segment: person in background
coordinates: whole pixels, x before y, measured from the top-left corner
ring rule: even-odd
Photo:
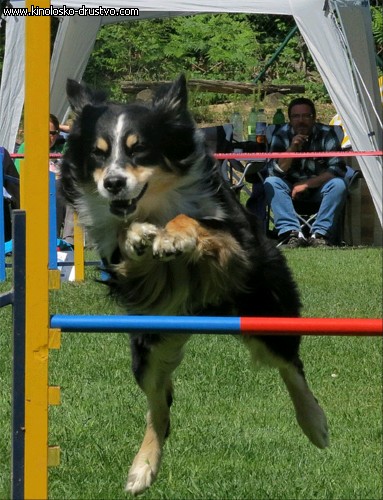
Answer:
[[[60,238],[66,215],[66,202],[61,194],[61,174],[60,170],[61,158],[50,158],[49,163],[49,170],[55,174],[56,184],[56,213],[57,237]],[[60,133],[60,124],[58,118],[54,115],[50,113],[49,130],[49,138],[50,154],[58,153],[60,154],[64,152],[66,140]]]
[[[60,134],[61,128],[58,118],[55,115],[51,114],[49,116],[49,143],[50,153],[62,153],[66,142],[65,137]],[[17,148],[17,154],[24,154],[25,150],[25,144],[23,141]],[[16,169],[20,174],[20,166],[21,164],[19,158],[15,162]],[[49,166],[54,169],[53,165]]]
[[[271,207],[274,218],[274,224],[278,232],[278,238],[281,243],[293,248],[304,246],[326,246],[331,245],[331,240],[334,235],[339,218],[346,200],[347,190],[347,185],[345,181],[346,165],[342,157],[319,157],[317,158],[286,158],[275,160],[270,160],[268,164],[268,176],[264,182],[266,201]],[[313,102],[309,99],[303,97],[292,100],[288,107],[288,113],[289,123],[284,124],[276,131],[271,140],[270,147],[270,152],[304,152],[341,151],[341,145],[336,133],[332,127],[316,121],[316,110]],[[320,207],[310,235],[307,240],[300,231],[300,224],[293,205],[293,200],[320,202]]]
[[[61,181],[59,179],[57,189],[57,196],[60,197],[62,203],[65,207],[65,212],[64,217],[62,222],[61,235],[62,239],[67,243],[73,246],[74,244],[74,211],[72,207],[67,204],[61,193]],[[64,137],[65,141],[69,136],[71,129],[73,120],[69,119],[66,124],[60,124],[59,128],[60,130],[60,135]],[[63,153],[65,150],[64,146]]]
[[[14,153],[18,153],[20,146],[23,142],[24,131],[22,127],[22,125],[18,130],[18,131],[14,147]]]
[[[5,242],[12,239],[12,223],[11,210],[20,208],[20,198],[19,179],[19,175],[8,151],[4,148],[0,148],[3,153],[2,170],[3,168],[3,184],[0,188],[3,194],[4,214],[4,232]]]
[[[66,213],[66,203],[60,193],[60,166],[61,158],[50,158],[49,163],[49,170],[55,174],[56,182],[56,213],[57,237],[60,238],[61,233]],[[65,145],[65,138],[60,133],[60,124],[58,118],[53,114],[49,114],[49,150],[50,154],[63,153]],[[18,154],[24,154],[25,150],[25,143],[22,143],[18,149]],[[15,160],[16,170],[20,173],[20,168],[21,164],[20,160]]]

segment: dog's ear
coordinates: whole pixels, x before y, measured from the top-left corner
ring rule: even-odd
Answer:
[[[73,111],[78,115],[86,105],[96,105],[101,104],[106,102],[106,96],[105,92],[101,91],[95,91],[83,84],[79,83],[72,79],[68,79],[66,87],[67,96],[71,107]]]
[[[161,87],[153,99],[153,124],[156,129],[160,138],[161,148],[164,155],[168,160],[178,162],[190,156],[195,148],[194,137],[195,127],[195,123],[187,107],[187,89],[185,75],[180,75],[180,77],[171,84]]]
[[[158,111],[172,114],[173,118],[180,116],[187,111],[187,88],[185,75],[181,74],[172,84],[164,85],[157,90],[153,99],[153,106],[156,111]]]

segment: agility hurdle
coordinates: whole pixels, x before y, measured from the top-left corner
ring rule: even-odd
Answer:
[[[154,316],[116,315],[111,316],[93,315],[52,315],[51,320],[51,328],[59,329],[64,332],[113,332],[144,331],[175,333],[234,334],[267,336],[268,335],[303,335],[378,336],[382,335],[383,323],[381,319],[316,318],[287,318],[247,317]]]
[[[60,392],[58,387],[50,387],[48,380],[48,349],[60,347],[60,331],[81,331],[80,317],[66,317],[66,321],[72,320],[71,326],[64,325],[64,316],[49,317],[49,288],[55,279],[48,265],[49,259],[48,244],[35,245],[36,241],[49,242],[48,208],[49,204],[47,159],[50,153],[45,125],[39,127],[35,124],[48,124],[49,66],[50,17],[26,17],[26,77],[25,130],[27,157],[23,176],[21,205],[26,215],[25,238],[16,236],[20,245],[15,252],[14,258],[19,259],[15,268],[20,279],[15,285],[19,293],[13,304],[20,320],[17,324],[14,319],[14,346],[20,346],[20,351],[13,357],[23,371],[14,376],[14,387],[18,396],[13,398],[14,419],[13,434],[20,436],[19,447],[14,444],[12,454],[12,498],[45,499],[48,495],[47,467],[58,460],[58,447],[48,447],[48,404],[59,404]],[[170,331],[169,322],[173,322],[172,332],[180,330],[181,323],[188,321],[188,332],[200,333],[204,331],[230,333],[239,328],[249,333],[257,329],[264,334],[267,321],[270,334],[275,333],[277,327],[280,331],[295,328],[294,333],[304,319],[288,319],[289,326],[275,323],[284,319],[278,318],[192,318],[152,317],[124,317],[123,329],[154,329],[153,321],[161,323],[156,329]],[[362,331],[365,324],[365,334],[381,334],[381,320],[344,320],[352,322],[341,326],[343,333]],[[113,317],[93,317],[95,323],[86,327],[94,331],[100,326],[100,321],[109,323],[107,331],[111,331]],[[325,327],[330,328],[330,324],[316,323],[316,334],[333,335],[335,331],[322,332]],[[38,0],[38,7],[49,8],[50,0]],[[26,5],[30,9],[32,1],[28,0]],[[128,326],[127,319],[133,321]],[[39,182],[34,183],[37,175]],[[25,266],[19,264],[24,260]],[[306,322],[304,329],[309,328]]]

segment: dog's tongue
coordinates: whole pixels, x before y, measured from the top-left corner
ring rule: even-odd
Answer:
[[[140,200],[146,191],[147,187],[147,183],[137,197],[129,200],[123,199],[119,199],[111,201],[110,206],[110,212],[119,217],[126,217],[131,214],[136,210],[138,201]]]
[[[136,201],[137,200],[115,200],[110,203],[110,212],[119,217],[125,217],[129,215],[135,211],[137,206]]]

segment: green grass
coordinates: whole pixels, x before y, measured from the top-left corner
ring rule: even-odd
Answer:
[[[289,398],[275,371],[264,369],[254,373],[245,350],[238,339],[228,336],[198,336],[189,343],[184,361],[175,374],[175,403],[172,409],[172,432],[166,446],[160,475],[150,490],[142,495],[143,499],[295,499],[371,500],[382,498],[382,338],[306,337],[302,345],[302,357],[305,362],[307,378],[327,414],[331,432],[331,446],[326,450],[318,450],[309,443],[296,424]],[[62,405],[50,408],[50,444],[59,444],[62,450],[61,465],[49,471],[49,498],[54,499],[121,499],[126,497],[123,490],[128,468],[138,448],[144,429],[145,401],[130,372],[128,340],[125,334],[106,334],[64,333],[60,351],[50,351],[50,382],[61,386]],[[382,317],[382,254],[380,249],[312,249],[285,250],[302,294],[305,316],[334,317]],[[0,499],[10,498],[10,439],[11,307],[0,309]],[[105,297],[106,288],[93,282],[96,271],[87,268],[87,281],[82,284],[65,283],[60,291],[51,292],[51,313],[73,313],[113,314],[118,311]],[[0,285],[0,292],[11,287],[10,281]]]

